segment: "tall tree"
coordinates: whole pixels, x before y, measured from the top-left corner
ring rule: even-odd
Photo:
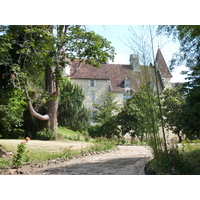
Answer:
[[[156,97],[153,93],[153,88],[148,84],[146,85],[141,87],[131,98],[127,100],[124,107],[120,113],[119,114],[118,113],[117,120],[120,126],[121,124],[122,133],[125,134],[125,133],[130,132],[133,137],[137,136],[139,138],[143,141],[143,138],[150,138],[150,137],[155,135],[156,137],[159,127],[160,124],[159,119],[157,114],[158,112],[158,105]]]
[[[165,151],[167,156],[167,147],[165,135],[164,126],[163,115],[161,106],[160,93],[163,90],[160,90],[158,80],[159,71],[156,66],[154,52],[155,37],[156,35],[155,31],[155,27],[149,26],[142,26],[141,30],[139,34],[135,31],[133,27],[129,29],[132,35],[131,39],[128,42],[127,46],[129,46],[133,52],[139,55],[140,57],[140,62],[142,66],[143,64],[143,70],[141,74],[145,74],[140,77],[140,86],[145,86],[149,84],[149,83],[154,85],[154,90],[152,90],[157,97],[159,107],[159,111],[155,114],[155,105],[153,101],[151,101],[151,95],[150,90],[146,90],[146,93],[147,97],[150,101],[149,102],[150,107],[151,105],[151,110],[150,117],[152,121],[156,121],[155,120],[154,116],[158,116],[160,120],[162,129],[163,143],[163,144],[157,143],[157,140],[162,136],[158,134],[158,130],[156,127],[156,123],[151,123],[155,125],[154,126],[152,136],[154,140],[153,144],[154,142],[153,149],[155,146],[155,155],[158,155],[158,149],[160,149],[162,144],[163,145],[164,145]]]
[[[50,26],[33,26],[27,25],[29,26],[1,26],[0,29],[1,33],[0,40],[1,41],[0,48],[0,55],[3,59],[1,64],[6,68],[8,67],[16,72],[17,78],[20,82],[21,87],[25,87],[25,92],[31,114],[35,117],[41,120],[45,120],[49,122],[49,128],[57,132],[57,124],[58,98],[60,94],[60,82],[62,78],[62,69],[68,64],[70,60],[78,59],[79,63],[73,73],[74,73],[81,67],[81,63],[85,62],[93,66],[98,67],[100,66],[100,62],[105,62],[109,57],[112,61],[114,57],[114,49],[106,39],[96,34],[92,31],[88,32],[85,27],[64,25]],[[48,96],[47,103],[47,115],[41,115],[34,110],[28,90],[32,82],[34,83],[34,75],[37,73],[41,73],[45,74],[45,92]],[[67,75],[71,76],[72,74]]]
[[[168,129],[172,130],[172,132],[178,136],[179,140],[179,142],[182,142],[183,131],[183,127],[184,127],[186,122],[185,121],[184,108],[186,101],[186,96],[183,92],[182,88],[176,87],[178,88],[172,89],[168,89],[164,91],[163,96],[163,110],[164,118],[166,123],[165,124]]]
[[[171,61],[171,66],[170,64],[171,69],[182,64],[185,64],[188,68],[190,70],[183,72],[188,75],[188,82],[190,86],[191,87],[192,87],[197,84],[199,85],[199,83],[200,69],[199,71],[200,65],[200,26],[198,25],[163,25],[158,27],[158,33],[161,34],[165,34],[168,36],[173,36],[173,40],[178,40],[180,44],[179,52],[176,53],[175,52]]]
[[[81,131],[86,130],[89,126],[89,111],[85,108],[83,104],[84,98],[85,98],[83,93],[82,88],[77,85],[74,84],[69,80],[65,81],[61,87],[61,93],[59,99],[58,118],[58,122],[60,126],[64,126],[76,131]]]
[[[195,136],[193,135],[199,136],[200,124],[199,125],[200,101],[200,95],[199,91],[200,85],[200,25],[164,25],[158,27],[158,33],[165,34],[169,36],[173,36],[173,40],[178,40],[180,44],[179,52],[175,53],[171,61],[171,69],[179,65],[184,64],[188,67],[188,71],[182,72],[188,75],[187,80],[184,84],[187,96],[186,97],[186,104],[184,110],[184,114],[187,119],[184,130],[187,130],[187,136]]]

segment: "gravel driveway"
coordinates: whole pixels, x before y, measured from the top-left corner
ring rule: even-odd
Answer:
[[[79,156],[75,158],[58,159],[44,162],[46,163],[41,163],[25,165],[18,169],[10,169],[1,174],[4,175],[8,174],[13,175],[19,174],[30,175],[144,175],[144,168],[149,159],[153,156],[152,155],[150,148],[146,146],[119,146],[116,150],[100,153],[96,153],[92,155]]]
[[[152,155],[150,149],[144,146],[119,146],[117,150],[112,151],[108,153],[104,153],[87,156],[84,156],[67,160],[55,160],[45,164],[34,166],[25,166],[18,170],[18,174],[44,175],[144,175],[144,169],[145,165],[149,159]]]

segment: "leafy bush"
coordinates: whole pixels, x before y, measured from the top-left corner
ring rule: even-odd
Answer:
[[[39,140],[55,140],[56,139],[56,135],[52,129],[46,129],[45,127],[45,129],[38,132],[37,133],[36,138]]]
[[[162,151],[159,151],[157,158],[155,158],[148,163],[146,167],[146,174],[157,174],[168,175],[166,174],[173,175],[187,175],[194,174],[194,168],[191,162],[188,161],[190,160],[185,159],[182,153],[181,154],[177,146],[176,147],[172,147],[172,148],[168,150],[168,156],[166,156],[166,153]]]
[[[103,134],[101,128],[101,126],[99,125],[95,125],[97,126],[91,126],[88,128],[88,132],[91,137],[93,138],[97,137],[101,137]]]
[[[115,148],[115,140],[104,138],[106,137],[99,137],[95,139],[94,144],[95,145],[90,146],[88,150],[90,152],[96,151],[100,151],[109,150]]]
[[[195,149],[197,150],[193,150],[188,152],[184,152],[183,155],[186,160],[188,160],[191,164],[192,162],[194,173],[192,174],[200,175],[200,149]]]
[[[116,116],[112,117],[107,121],[104,123],[105,124],[93,126],[89,127],[88,131],[89,135],[93,138],[98,137],[103,137],[101,136],[108,138],[113,138],[115,136],[120,137],[121,132],[120,131],[118,128],[118,126],[116,122],[116,117],[114,117]]]
[[[122,145],[126,144],[127,143],[127,139],[126,141],[125,137],[122,137],[117,140],[117,144]]]
[[[65,137],[66,139],[76,141],[81,141],[80,134],[76,135],[78,136],[71,136]]]
[[[30,138],[27,137],[25,141],[21,142],[18,146],[17,150],[17,154],[15,155],[14,156],[12,161],[12,165],[17,167],[21,167],[22,166],[24,162],[28,161],[29,157],[28,159],[26,148],[26,144]]]
[[[89,135],[85,135],[84,138],[85,142],[89,142],[91,138]]]
[[[76,156],[80,153],[76,150],[73,150],[72,147],[71,145],[70,147],[63,149],[62,155],[63,154],[62,156],[64,157],[68,157],[69,158],[75,156]]]
[[[18,139],[25,138],[26,134],[24,130],[22,129],[18,129],[20,128],[16,129],[15,129],[10,133],[9,138],[12,139]]]

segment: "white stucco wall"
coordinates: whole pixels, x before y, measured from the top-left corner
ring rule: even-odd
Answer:
[[[115,93],[115,100],[113,101],[116,101],[118,106],[121,108],[122,108],[124,104],[124,102],[123,97],[124,99],[123,94],[122,92],[113,92],[114,95]]]
[[[90,84],[90,79],[71,79],[72,82],[77,84],[82,87],[85,97],[84,104],[87,109],[92,110],[93,108],[93,103],[95,103],[100,104],[102,100],[102,96],[107,92],[109,92],[109,88],[110,82],[109,80],[95,80],[94,85],[94,87],[91,87]],[[91,91],[93,91],[95,95],[95,99],[93,102],[91,99]]]
[[[172,78],[163,78],[164,86],[165,84],[165,89],[170,88],[172,88],[171,79]]]

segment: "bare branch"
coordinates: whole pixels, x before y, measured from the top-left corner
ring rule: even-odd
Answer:
[[[67,75],[64,77],[70,77],[74,75],[81,67],[82,65],[80,64],[83,64],[79,61],[78,67],[77,67],[73,70],[75,71],[71,73],[73,74]]]
[[[49,115],[42,115],[36,112],[34,109],[30,100],[30,97],[29,96],[27,87],[25,85],[25,91],[26,97],[28,104],[29,112],[30,110],[31,115],[40,120],[49,120],[50,119]]]

